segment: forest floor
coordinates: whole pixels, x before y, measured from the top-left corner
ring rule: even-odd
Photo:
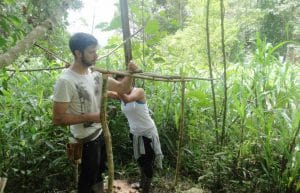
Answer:
[[[168,180],[162,179],[157,179],[152,183],[153,189],[153,193],[210,193],[210,191],[205,190],[192,184],[188,182],[179,182],[176,188],[173,187],[173,182]],[[113,192],[111,193],[140,193],[140,191],[131,187],[131,184],[135,182],[131,180],[119,179],[118,180],[114,180],[113,187]],[[75,193],[78,191],[74,190],[70,192],[62,191],[57,191],[54,193]],[[106,188],[107,184],[105,184]]]
[[[192,185],[184,184],[180,184],[180,188],[178,188],[176,189],[171,186],[170,182],[162,181],[158,182],[160,183],[152,183],[155,184],[155,185],[153,193],[196,193],[209,193],[209,192],[199,188],[193,187],[190,186]],[[115,180],[114,182],[114,186],[113,193],[139,193],[139,191],[131,187],[131,183],[129,181],[125,180]]]

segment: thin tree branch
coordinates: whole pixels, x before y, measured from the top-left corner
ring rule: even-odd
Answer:
[[[69,62],[58,56],[53,52],[47,49],[36,43],[34,43],[34,47],[35,46],[41,49],[53,57],[58,59],[66,64],[66,66],[72,65],[69,63]]]
[[[46,68],[32,69],[24,69],[18,70],[10,69],[6,69],[6,71],[15,72],[30,72],[45,71],[51,71],[58,70],[66,68],[67,67],[55,67],[53,68]]]

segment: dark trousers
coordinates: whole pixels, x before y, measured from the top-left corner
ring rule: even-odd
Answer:
[[[153,177],[154,171],[154,166],[155,154],[153,149],[151,145],[152,140],[148,138],[143,136],[144,147],[145,149],[145,154],[140,156],[137,161],[139,166],[146,177],[151,178]],[[130,136],[131,142],[133,138],[133,136],[131,133]]]
[[[105,144],[103,136],[103,134],[101,134],[98,138],[92,141],[83,144],[82,161],[80,169],[80,175],[78,185],[78,193],[88,193],[92,192],[91,190],[91,186],[102,181],[103,181],[102,173],[106,170],[106,153]]]

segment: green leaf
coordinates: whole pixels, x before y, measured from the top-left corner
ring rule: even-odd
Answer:
[[[6,40],[4,38],[0,37],[0,48],[4,47],[6,43]]]
[[[116,16],[118,17],[114,17],[110,23],[110,25],[106,28],[102,30],[106,31],[110,31],[115,29],[119,29],[121,26],[121,20],[120,16]]]
[[[9,26],[7,22],[8,21],[2,20],[0,20],[0,26],[2,29],[3,30],[6,32],[10,31],[9,30]],[[7,17],[3,17],[6,19],[7,19]]]
[[[18,17],[14,16],[8,16],[8,20],[12,22],[15,26],[19,26],[21,23],[21,21]]]
[[[145,27],[145,32],[149,34],[153,34],[158,33],[159,29],[159,24],[157,20],[153,20],[149,21]]]
[[[10,4],[14,2],[14,0],[4,0],[4,2]]]

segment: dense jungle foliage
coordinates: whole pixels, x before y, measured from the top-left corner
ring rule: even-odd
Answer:
[[[214,0],[147,0],[135,1],[129,0],[130,24],[132,33],[144,26],[144,30],[132,39],[133,58],[143,71],[166,75],[213,78],[213,81],[195,80],[186,83],[184,125],[180,174],[180,180],[214,193],[218,192],[293,193],[300,192],[300,105],[300,48],[300,2],[296,0],[224,0],[224,35],[222,33],[220,1]],[[53,126],[51,122],[52,112],[52,94],[54,82],[62,70],[52,68],[63,67],[65,63],[33,45],[10,64],[0,69],[0,177],[8,177],[5,193],[29,192],[34,193],[68,191],[74,189],[73,168],[66,156],[65,145],[69,136],[68,127]],[[156,174],[155,183],[171,182],[174,178],[178,151],[180,110],[181,100],[181,84],[142,80],[136,80],[136,84],[144,88],[153,117],[157,125],[164,155],[163,169]],[[61,0],[46,1],[34,0],[0,0],[0,55],[8,51],[45,20],[53,16],[53,12],[63,5]],[[109,105],[117,108],[116,112],[109,114],[109,125],[112,137],[116,178],[130,178],[136,175],[136,168],[128,138],[128,128],[127,121],[120,111],[119,101],[109,101]],[[56,18],[56,22],[43,37],[36,40],[36,44],[43,46],[67,61],[72,62],[72,57],[68,48],[67,9],[60,18]],[[99,48],[99,55],[105,55],[122,42],[120,13],[117,11],[111,23],[98,23],[95,29],[115,32],[104,47]],[[97,63],[99,67],[112,70],[125,69],[123,51],[122,47],[113,54]],[[83,3],[78,0],[68,3],[69,9],[80,9]],[[182,192],[186,187],[180,187],[180,183],[175,189],[170,189],[166,186],[165,192]],[[222,34],[226,46],[222,48]],[[40,71],[29,71],[33,69],[45,69]]]

